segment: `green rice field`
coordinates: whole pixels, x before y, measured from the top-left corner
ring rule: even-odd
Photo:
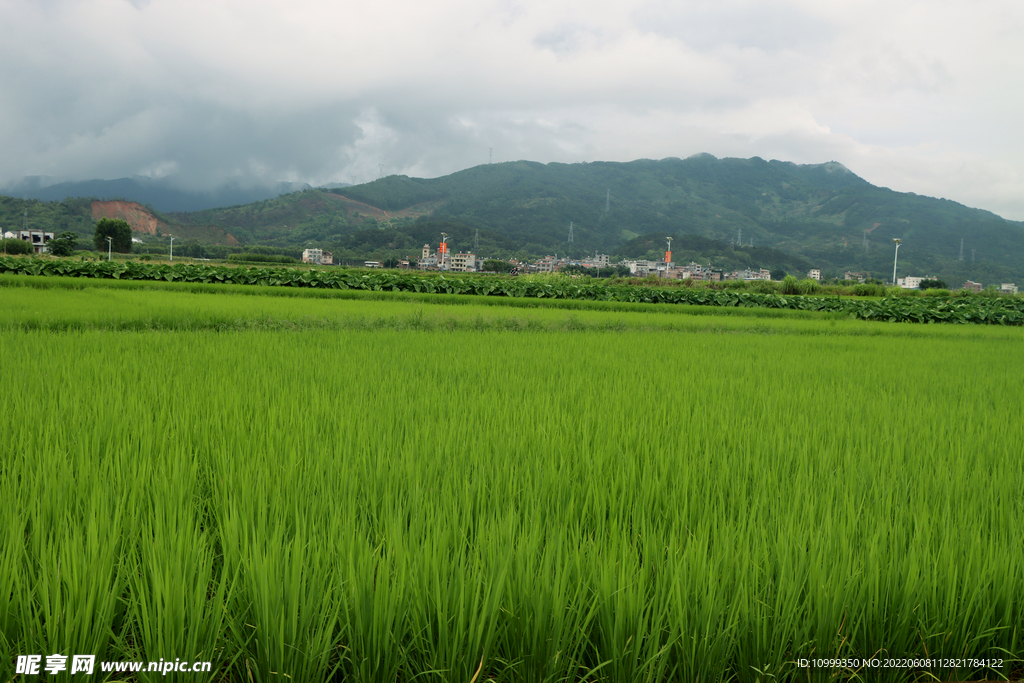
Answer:
[[[873,323],[807,312],[570,302],[523,304],[377,292],[329,292],[89,281],[3,276],[0,287],[0,681],[40,680],[14,672],[18,655],[93,654],[99,660],[207,660],[211,673],[55,675],[51,680],[463,682],[886,681],[1007,680],[1024,672],[1024,419],[1024,329]]]

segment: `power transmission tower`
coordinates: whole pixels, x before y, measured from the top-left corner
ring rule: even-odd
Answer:
[[[23,231],[28,231],[27,209],[24,210],[23,227]]]
[[[975,260],[975,249],[972,249],[972,264],[974,264]]]
[[[476,231],[474,241],[474,254],[478,254],[479,252],[479,229],[476,229]]]
[[[868,251],[868,231],[866,230],[864,231],[863,244],[865,253],[869,252]]]
[[[610,189],[609,189],[607,190],[606,191],[606,200],[605,213],[608,213],[610,209]]]
[[[736,244],[740,245],[741,247],[742,243],[742,232],[741,228],[738,228],[736,240]]]
[[[963,262],[964,258],[963,249],[964,240],[965,239],[961,238],[961,242],[959,256],[959,262]]]
[[[573,223],[571,221],[570,224],[568,235],[568,243],[574,243]]]
[[[384,174],[384,164],[379,164],[379,178],[383,178]]]
[[[490,165],[492,162],[492,158],[493,148],[489,148],[489,157],[488,164]]]

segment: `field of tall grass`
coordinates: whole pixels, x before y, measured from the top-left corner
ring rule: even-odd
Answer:
[[[623,310],[449,306],[408,299],[249,296],[131,288],[41,289],[0,287],[0,534],[0,681],[13,680],[17,654],[91,654],[106,660],[211,660],[212,674],[141,675],[138,680],[239,681],[619,681],[994,680],[1021,669],[1024,580],[1024,491],[1021,335],[1017,328],[910,326],[817,318],[702,317]],[[798,659],[931,658],[928,667],[805,669]],[[1002,667],[943,666],[955,657],[1002,660]]]

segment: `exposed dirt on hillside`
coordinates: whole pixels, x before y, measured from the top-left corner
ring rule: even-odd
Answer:
[[[91,205],[93,219],[109,218],[126,220],[135,232],[152,235],[173,234],[183,240],[196,240],[201,242],[234,246],[241,244],[236,238],[217,225],[171,225],[160,220],[142,205],[133,202],[119,201],[94,201]]]
[[[116,201],[92,201],[91,210],[93,218],[97,220],[102,218],[121,219],[127,221],[131,226],[133,230],[146,234],[156,235],[160,227],[160,221],[144,207],[134,202]]]
[[[364,220],[370,218],[382,222],[392,218],[416,218],[420,216],[432,214],[443,201],[433,201],[417,204],[398,211],[389,212],[378,208],[371,205],[356,201],[337,193],[327,193],[333,198],[342,200],[342,207],[351,218],[354,213],[359,213],[359,218]]]

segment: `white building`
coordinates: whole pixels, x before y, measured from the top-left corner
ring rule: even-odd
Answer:
[[[1006,294],[1018,294],[1018,287],[1013,283],[1002,283],[999,292]]]
[[[770,280],[770,272],[766,269],[753,270],[751,269],[742,269],[734,273],[734,279],[748,281]]]
[[[333,265],[333,256],[331,252],[319,249],[305,249],[302,254],[302,262],[306,263],[310,263],[318,265]]]
[[[436,269],[438,266],[438,260],[437,255],[433,253],[430,244],[424,244],[422,250],[421,257],[418,262],[417,265],[419,269]]]
[[[929,278],[914,276],[909,276],[904,278],[899,278],[897,281],[897,286],[904,289],[919,289],[921,281]]]
[[[19,230],[16,235],[17,240],[18,239],[32,243],[34,253],[38,254],[47,253],[49,250],[45,243],[54,238],[54,233],[37,230]]]
[[[692,261],[687,265],[682,267],[682,272],[679,278],[684,279],[702,280],[704,276],[705,267]]]
[[[821,279],[821,273],[820,269],[811,269],[808,274],[808,278],[813,280],[820,281]]]
[[[452,254],[450,260],[450,270],[457,272],[476,272],[476,255],[467,253]]]
[[[534,264],[538,272],[553,272],[559,269],[560,262],[555,257],[547,256],[542,259],[538,259]]]
[[[652,270],[656,270],[656,262],[644,260],[634,260],[632,261],[624,261],[623,263],[629,268],[632,275],[645,276],[649,274]]]

